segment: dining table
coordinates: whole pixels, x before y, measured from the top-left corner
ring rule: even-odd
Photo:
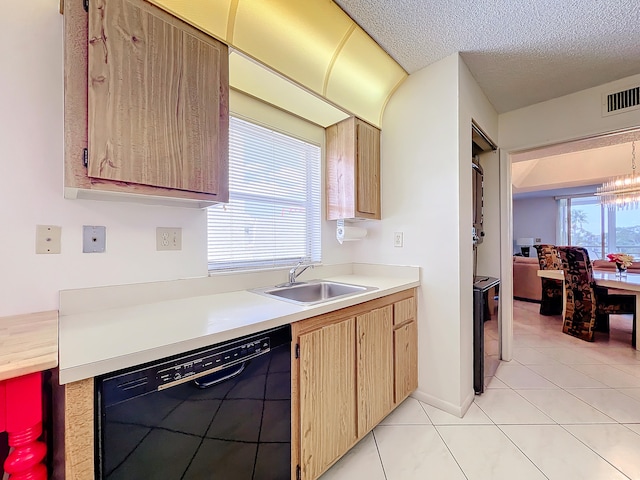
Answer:
[[[635,304],[636,320],[640,310],[640,273],[625,273],[621,275],[614,271],[597,270],[593,269],[593,277],[596,285],[608,288],[610,294],[616,293],[623,294],[631,294],[635,295]],[[564,291],[564,270],[538,270],[537,275],[541,277],[554,279],[563,281],[563,293]],[[637,350],[640,350],[640,329],[636,329],[636,339],[635,344]],[[566,306],[566,293],[563,297],[563,319]]]

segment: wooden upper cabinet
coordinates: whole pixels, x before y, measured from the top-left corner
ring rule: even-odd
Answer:
[[[65,152],[65,195],[72,198],[75,190],[103,191],[201,201],[203,205],[228,201],[228,50],[226,45],[143,0],[89,0],[89,14],[82,9],[82,2],[65,0],[65,138],[69,144]],[[88,166],[82,166],[82,148],[88,148]]]
[[[360,219],[380,219],[380,130],[355,117],[351,117],[326,128],[326,168],[327,220],[362,218]]]

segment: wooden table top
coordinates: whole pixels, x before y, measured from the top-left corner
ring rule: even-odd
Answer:
[[[40,312],[13,316],[0,317],[0,381],[56,367],[58,363],[58,311],[53,311]]]

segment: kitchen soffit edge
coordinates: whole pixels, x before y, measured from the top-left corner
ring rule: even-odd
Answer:
[[[154,4],[224,42],[234,49],[259,62],[333,104],[379,127],[384,109],[390,96],[407,76],[407,72],[394,60],[336,4],[329,0],[310,1],[272,0],[268,2],[255,0],[149,0]]]
[[[458,51],[483,91],[498,113],[502,113],[607,83],[640,73],[640,3],[636,0],[530,0],[523,2],[508,0],[471,0],[456,2],[444,0],[335,0],[339,5],[384,49],[410,74]]]

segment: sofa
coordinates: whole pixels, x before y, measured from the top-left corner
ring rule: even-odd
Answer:
[[[537,257],[533,257],[513,256],[513,296],[517,299],[537,302],[541,302],[542,292],[541,278],[538,275],[539,265]]]

